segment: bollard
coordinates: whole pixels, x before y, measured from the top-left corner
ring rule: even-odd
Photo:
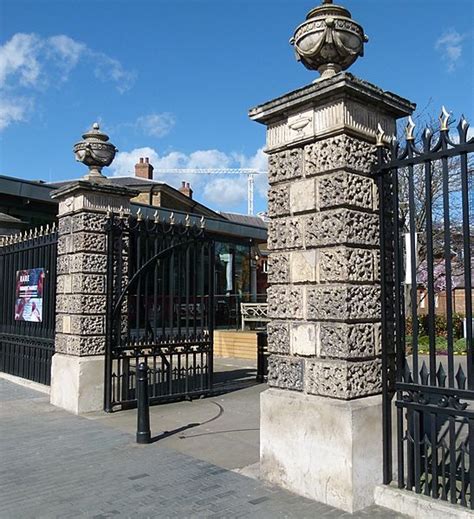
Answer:
[[[267,365],[266,367],[267,359],[267,332],[257,332],[257,376],[256,378],[257,382],[261,383],[265,382],[265,378],[267,374]]]
[[[149,413],[148,386],[148,367],[146,362],[141,362],[137,368],[137,431],[136,440],[138,444],[147,444],[151,442],[151,437]]]

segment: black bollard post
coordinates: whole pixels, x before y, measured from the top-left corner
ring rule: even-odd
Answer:
[[[146,362],[141,362],[137,368],[137,431],[136,440],[138,444],[146,444],[150,443],[151,439],[149,412],[148,387],[148,367]]]
[[[266,369],[265,365],[266,363],[266,356],[267,336],[266,332],[261,331],[257,333],[257,376],[256,378],[257,382],[262,383],[265,381]]]

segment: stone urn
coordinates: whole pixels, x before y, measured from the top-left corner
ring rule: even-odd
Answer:
[[[89,168],[89,172],[84,178],[91,181],[102,181],[106,178],[102,173],[102,168],[110,165],[114,159],[117,149],[113,144],[109,142],[109,137],[100,131],[99,123],[94,123],[91,129],[83,135],[83,139],[74,145],[73,150],[77,161],[84,163]]]
[[[297,60],[302,62],[307,69],[320,71],[321,76],[317,81],[331,77],[341,71],[346,69],[354,63],[359,56],[363,56],[363,47],[368,38],[364,33],[363,28],[351,18],[351,13],[344,7],[332,4],[332,0],[325,0],[323,4],[311,10],[306,17],[306,21],[297,27],[290,42],[294,47]]]

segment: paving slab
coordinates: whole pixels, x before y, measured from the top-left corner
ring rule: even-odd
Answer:
[[[198,518],[202,517],[233,518],[243,517],[262,518],[286,517],[290,518],[349,517],[347,513],[303,498],[209,462],[159,441],[148,445],[136,445],[133,434],[109,424],[104,420],[72,415],[50,405],[46,395],[0,379],[0,488],[0,518],[7,519],[86,517],[99,519],[113,517],[156,518]],[[397,518],[404,517],[375,506],[352,517]],[[202,416],[213,418],[214,407],[211,402],[199,402],[202,407]],[[212,444],[215,435],[210,434],[208,442]],[[208,423],[200,428],[211,427]]]

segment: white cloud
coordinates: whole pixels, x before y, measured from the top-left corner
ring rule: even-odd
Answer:
[[[145,135],[155,137],[162,137],[167,134],[168,134],[175,124],[175,118],[173,114],[169,113],[162,113],[160,114],[155,113],[147,115],[140,116],[135,123],[138,129],[140,129]]]
[[[112,174],[123,176],[134,176],[134,165],[138,162],[140,157],[148,157],[155,170],[154,178],[165,182],[174,187],[179,187],[182,181],[189,181],[197,199],[206,203],[216,210],[228,211],[237,208],[247,207],[247,177],[243,175],[211,174],[207,175],[197,174],[162,173],[157,171],[161,169],[194,168],[212,169],[223,168],[253,168],[266,171],[267,167],[267,160],[262,147],[252,157],[234,153],[229,154],[215,149],[207,150],[198,150],[188,154],[176,151],[161,156],[151,147],[136,148],[129,152],[119,152],[111,166]],[[266,174],[256,175],[255,182],[256,194],[266,199],[268,186]]]
[[[81,61],[87,63],[93,67],[94,75],[101,80],[113,82],[120,93],[130,88],[134,80],[134,74],[123,67],[120,62],[102,53],[89,48],[83,43],[75,40],[65,35],[56,35],[46,38],[33,34],[17,33],[9,40],[0,46],[0,109],[1,119],[0,130],[12,123],[26,120],[34,104],[34,94],[52,84],[56,85],[67,80],[70,73]]]
[[[112,80],[115,84],[118,91],[122,94],[131,88],[135,82],[136,76],[134,72],[126,70],[118,60],[111,58],[105,54],[92,51],[89,51],[89,55],[94,65],[94,74],[96,78],[104,82]]]
[[[457,66],[459,61],[461,58],[463,49],[462,44],[466,37],[454,29],[449,29],[440,36],[436,42],[435,49],[439,51],[443,60],[447,63],[447,70],[450,72],[454,71]]]
[[[63,77],[69,73],[89,51],[86,45],[80,42],[78,42],[65,35],[56,35],[58,36],[53,36],[47,39],[47,51],[52,58],[57,60],[58,66],[62,69]]]
[[[134,176],[134,165],[138,162],[140,157],[149,157],[151,163],[155,165],[159,160],[158,154],[152,148],[146,147],[137,148],[129,152],[118,152],[111,166],[113,175],[122,176]]]
[[[205,199],[213,204],[213,207],[217,207],[222,210],[236,207],[242,204],[242,202],[246,200],[247,192],[247,180],[241,176],[232,177],[230,176],[226,176],[211,180],[204,187],[204,195]]]
[[[0,47],[0,87],[6,86],[7,79],[15,78],[22,86],[35,85],[39,78],[41,68],[37,58],[39,44],[41,40],[35,34],[26,34],[16,33],[10,40]]]
[[[232,162],[232,158],[223,152],[213,149],[209,150],[200,150],[193,152],[189,155],[189,159],[186,167],[193,168],[203,168],[207,169],[218,168],[227,168],[231,167]]]
[[[24,98],[4,99],[0,99],[0,132],[12,123],[25,121],[28,117],[28,113],[30,112],[33,102],[30,98]]]

